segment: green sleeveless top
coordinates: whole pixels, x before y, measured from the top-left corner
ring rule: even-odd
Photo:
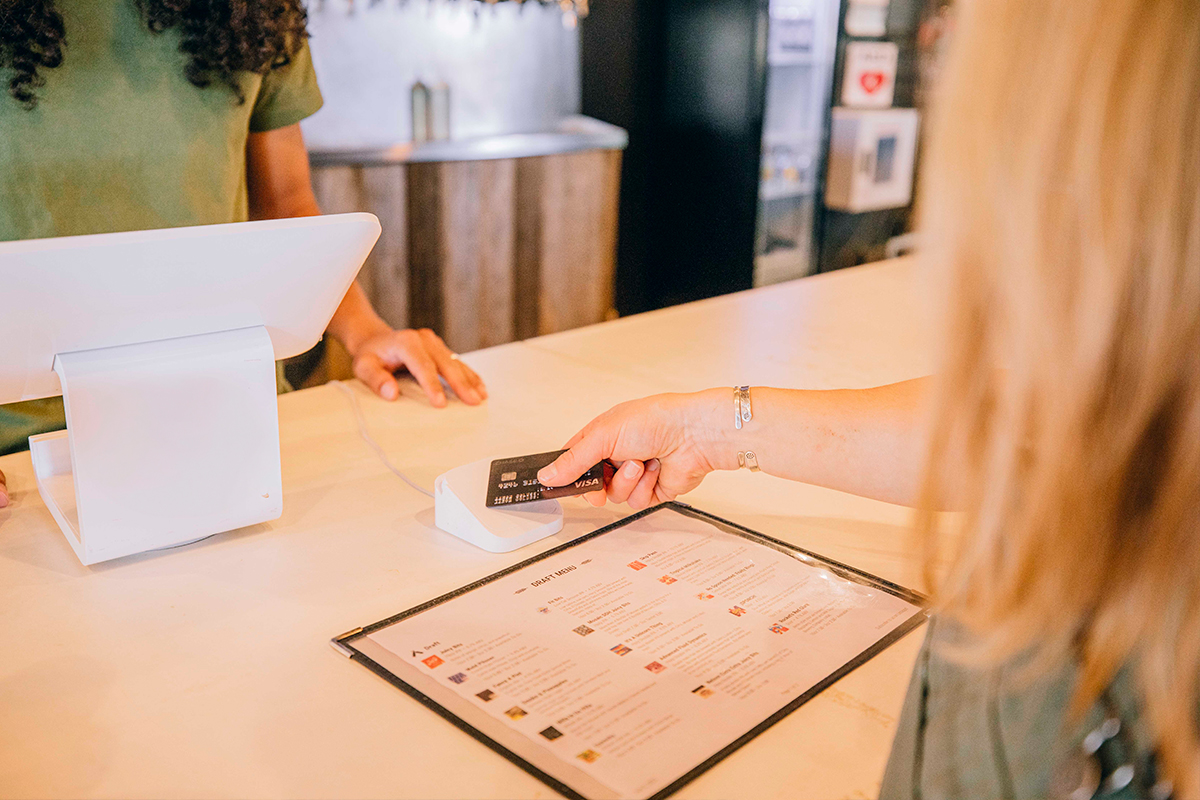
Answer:
[[[1152,751],[1128,670],[1121,671],[1104,698],[1079,719],[1069,717],[1068,708],[1076,674],[1072,667],[1035,680],[1019,675],[1016,665],[984,670],[970,668],[941,655],[946,645],[962,641],[962,632],[951,623],[934,618],[931,622],[907,695],[880,793],[881,800],[942,800],[1075,797],[1070,790],[1101,780],[1101,792],[1078,794],[1116,800],[1150,796],[1155,782]],[[1101,746],[1093,758],[1084,753],[1099,742]],[[1116,771],[1127,764],[1132,770]]]
[[[239,105],[231,89],[217,82],[202,90],[188,82],[177,29],[152,34],[138,11],[136,0],[56,0],[65,28],[64,60],[60,68],[39,70],[46,83],[37,89],[38,106],[28,110],[7,94],[7,72],[0,69],[0,241],[243,221],[248,217],[245,153],[248,134],[287,127],[314,113],[323,104],[307,45],[287,65],[262,76],[245,72],[238,77],[246,102]],[[65,427],[60,398],[53,398],[0,407],[0,455],[25,448],[28,435]]]

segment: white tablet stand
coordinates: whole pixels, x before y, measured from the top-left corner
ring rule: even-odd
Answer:
[[[0,341],[18,350],[0,358],[0,402],[63,393],[68,430],[29,438],[38,491],[82,563],[88,564],[192,541],[216,533],[278,518],[283,509],[274,360],[306,350],[315,344],[379,233],[378,222],[371,215],[350,215],[0,244],[0,285],[6,288],[0,308]]]
[[[40,494],[82,562],[89,564],[277,518],[283,512],[274,354],[266,328],[258,327],[58,355],[53,363],[62,383],[68,430],[31,437],[30,449]]]

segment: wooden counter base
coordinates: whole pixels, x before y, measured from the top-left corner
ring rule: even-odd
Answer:
[[[604,321],[612,313],[617,207],[621,156],[620,150],[595,150],[527,158],[452,162],[317,167],[312,171],[315,191],[324,212],[368,210],[380,217],[384,233],[359,277],[378,312],[394,327],[429,327],[441,334],[453,350],[467,351]]]

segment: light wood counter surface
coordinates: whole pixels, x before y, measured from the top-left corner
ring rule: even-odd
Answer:
[[[592,509],[579,499],[566,502],[567,526],[561,535],[505,556],[485,553],[434,528],[432,502],[391,475],[359,438],[348,399],[331,386],[279,397],[286,512],[281,519],[169,551],[127,558],[89,568],[80,565],[37,494],[27,453],[0,458],[13,498],[0,513],[0,797],[152,797],[539,798],[555,792],[328,646],[330,636],[402,610],[621,517],[627,508]],[[394,462],[427,487],[442,471],[478,458],[554,449],[592,417],[615,403],[644,394],[745,383],[814,388],[874,385],[926,374],[933,363],[924,297],[914,265],[899,261],[862,267],[472,353],[464,358],[488,381],[491,400],[483,407],[430,408],[410,385],[401,401],[385,403],[354,383],[372,433]],[[918,631],[845,678],[680,792],[682,798],[823,798],[875,796],[921,635]],[[905,509],[744,471],[714,474],[685,499],[695,506],[915,588],[919,577]]]

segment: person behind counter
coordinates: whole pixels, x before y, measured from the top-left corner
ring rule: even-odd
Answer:
[[[1200,797],[1199,684],[1200,674],[1200,292],[1200,5],[1192,0],[976,0],[961,4],[950,72],[938,98],[922,201],[923,261],[936,279],[946,309],[943,365],[937,377],[862,391],[750,390],[751,420],[735,428],[731,389],[653,397],[615,407],[586,426],[539,478],[551,485],[563,485],[604,457],[623,463],[607,488],[607,498],[640,507],[690,491],[712,470],[732,469],[752,451],[763,472],[922,508],[925,531],[937,532],[935,508],[960,508],[966,526],[951,566],[937,586],[938,607],[910,687],[882,788],[882,798],[1093,797]]]
[[[187,0],[0,0],[0,143],[0,241],[315,215],[320,213],[311,185],[306,151],[298,123],[323,105],[306,40],[306,14],[299,0],[250,0],[246,2]],[[484,383],[430,330],[394,330],[375,313],[359,283],[353,283],[327,328],[352,355],[354,374],[386,400],[400,397],[394,371],[407,368],[436,407],[447,404],[439,374],[465,403],[477,404],[487,397]],[[0,455],[25,448],[28,436],[65,427],[60,397],[0,407]],[[0,487],[0,507],[8,498]]]

